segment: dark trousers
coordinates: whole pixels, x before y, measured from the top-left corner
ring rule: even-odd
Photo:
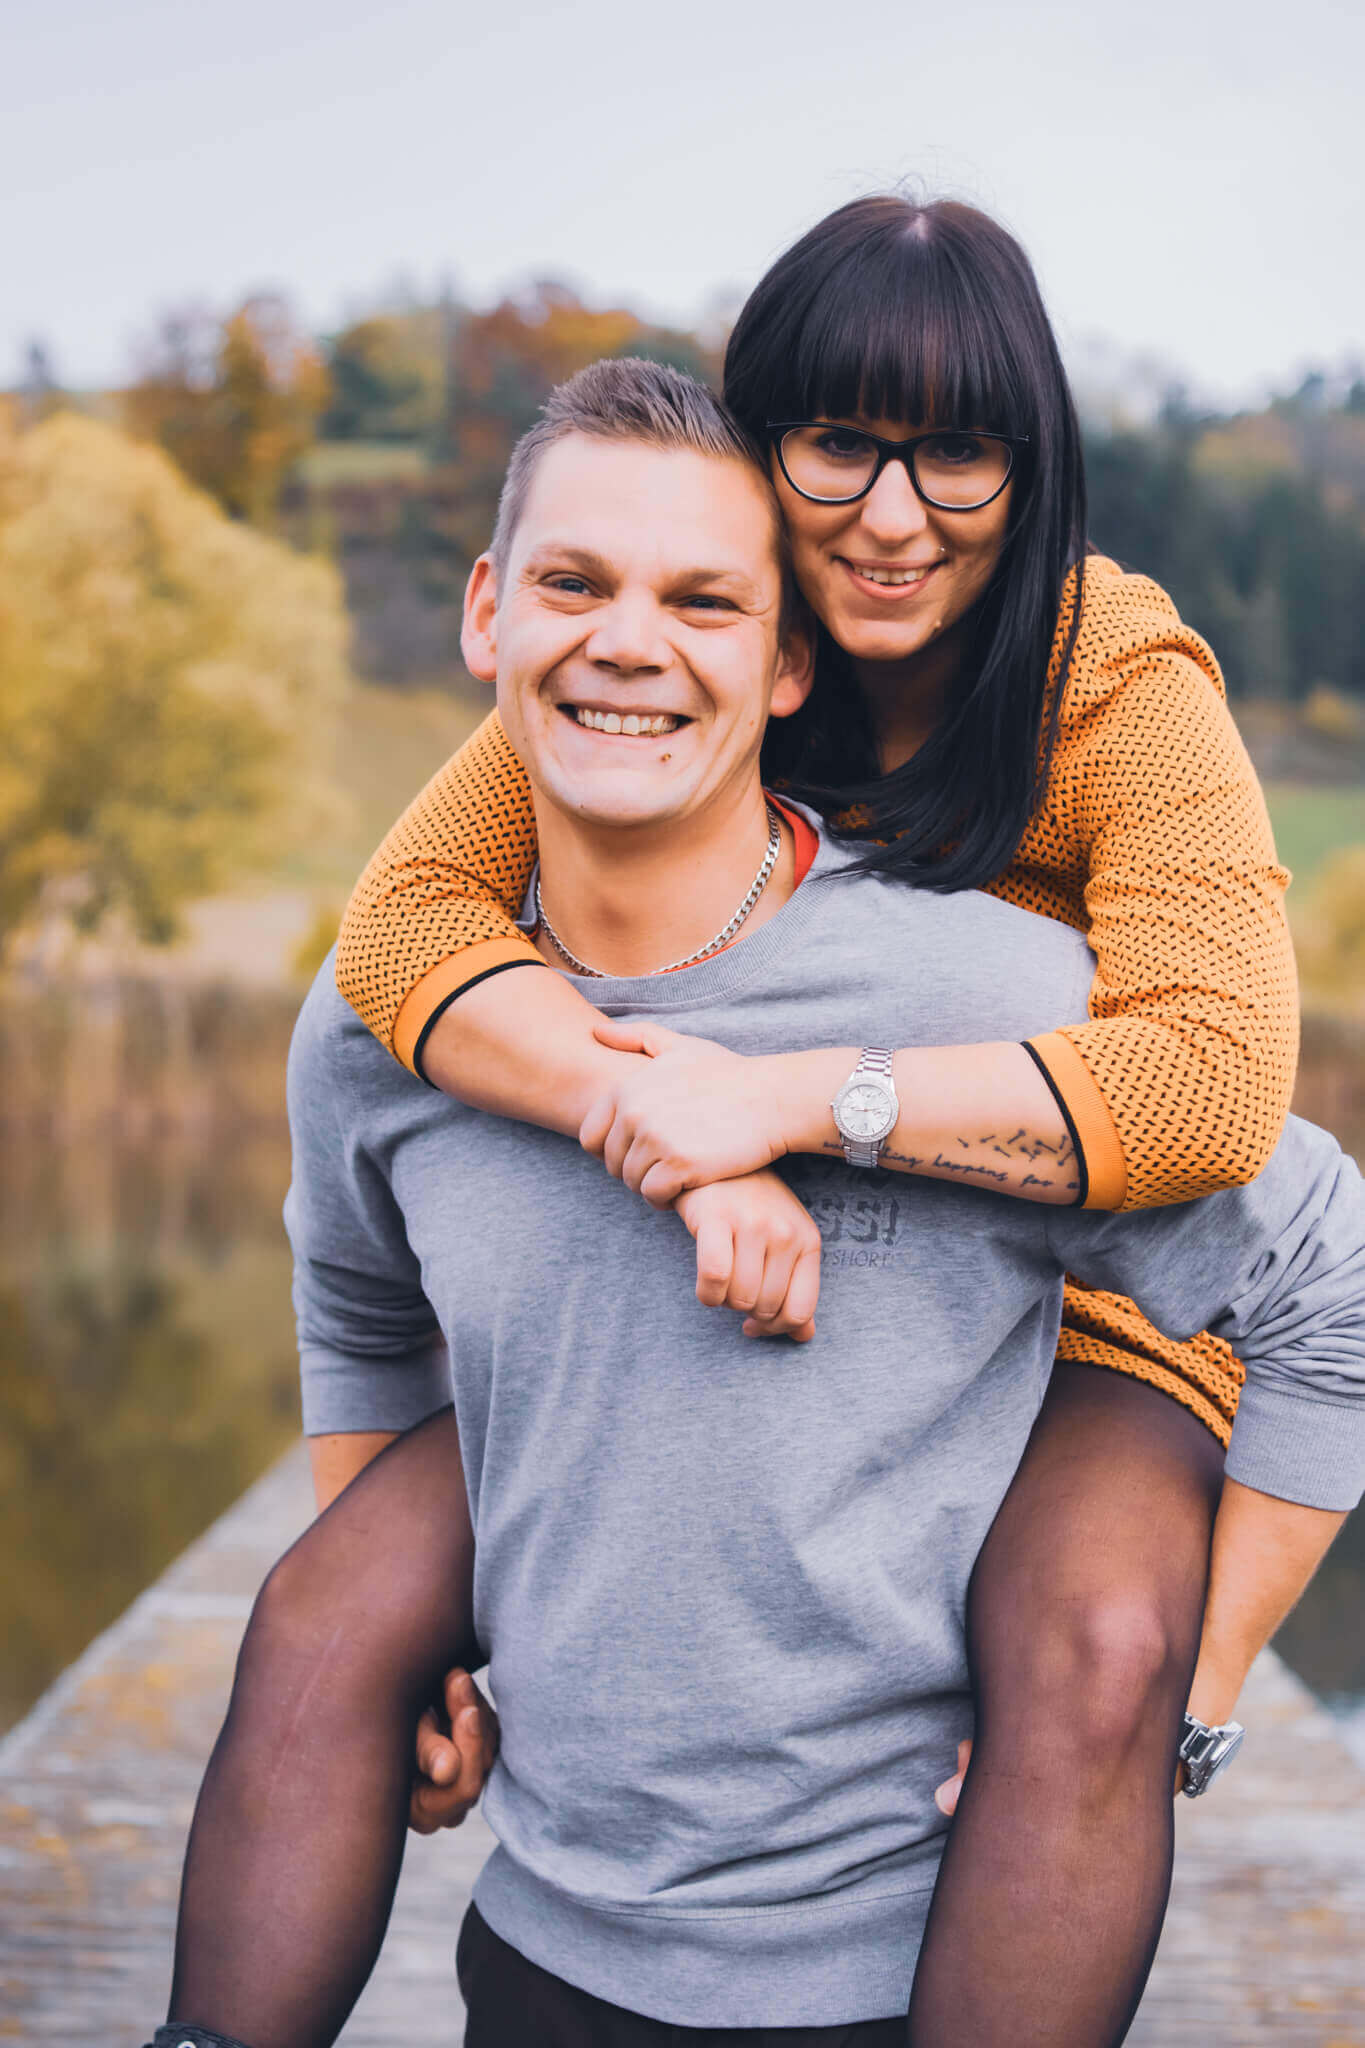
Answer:
[[[471,1905],[462,1926],[457,1951],[458,1980],[468,2013],[465,2048],[894,2048],[905,2042],[905,2018],[887,2018],[835,2026],[752,2028],[695,2028],[634,2014],[569,1984],[530,1961],[502,1940]]]

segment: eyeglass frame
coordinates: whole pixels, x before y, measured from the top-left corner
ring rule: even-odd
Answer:
[[[796,429],[825,426],[839,428],[841,423],[828,420],[801,420],[781,422],[767,421],[764,430],[772,437],[780,468],[789,486],[807,502],[821,505],[844,506],[856,503],[871,493],[887,464],[900,459],[920,501],[936,511],[967,512],[984,509],[998,498],[1015,473],[1015,449],[1028,446],[1031,437],[971,429],[929,429],[901,440],[890,440],[863,429],[845,426],[841,429],[871,443],[877,451],[876,465],[869,480],[861,489],[847,497],[823,498],[805,491],[794,481],[787,467],[782,442],[787,433]],[[922,442],[955,437],[992,440],[1005,445],[1009,451],[1009,463],[1004,477],[990,496],[972,505],[946,505],[928,495],[915,474],[913,451]]]

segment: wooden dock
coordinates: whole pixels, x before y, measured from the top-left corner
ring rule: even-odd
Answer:
[[[200,1774],[223,1712],[236,1647],[256,1585],[311,1512],[302,1450],[293,1453],[212,1527],[60,1680],[0,1746],[0,2041],[138,2048],[164,2011],[180,1859]],[[1243,1705],[1250,1733],[1243,1758],[1205,1803],[1180,1802],[1176,1885],[1161,1951],[1131,2042],[1148,2048],[1365,2048],[1365,1775],[1339,1745],[1329,1719],[1276,1659],[1260,1660]],[[477,1815],[456,1833],[411,1841],[384,1958],[344,2034],[346,2048],[425,2048],[463,2036],[452,1958],[459,1920],[492,1838]]]

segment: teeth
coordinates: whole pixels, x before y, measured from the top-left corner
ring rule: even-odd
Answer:
[[[680,720],[670,714],[642,715],[633,713],[622,716],[613,712],[604,712],[580,707],[575,710],[576,721],[581,726],[613,735],[658,737],[671,733],[677,729]]]
[[[906,585],[924,580],[929,572],[927,568],[915,570],[899,570],[868,568],[863,567],[857,571],[864,578],[880,585],[895,586]]]

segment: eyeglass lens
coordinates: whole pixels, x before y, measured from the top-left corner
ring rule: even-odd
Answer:
[[[876,442],[855,430],[819,423],[787,429],[781,440],[782,464],[794,488],[812,498],[833,503],[854,499],[867,489],[877,469],[880,451]],[[945,433],[917,442],[910,452],[915,479],[924,497],[942,507],[966,510],[982,505],[999,493],[1009,473],[1012,455],[1007,443],[968,433]]]

